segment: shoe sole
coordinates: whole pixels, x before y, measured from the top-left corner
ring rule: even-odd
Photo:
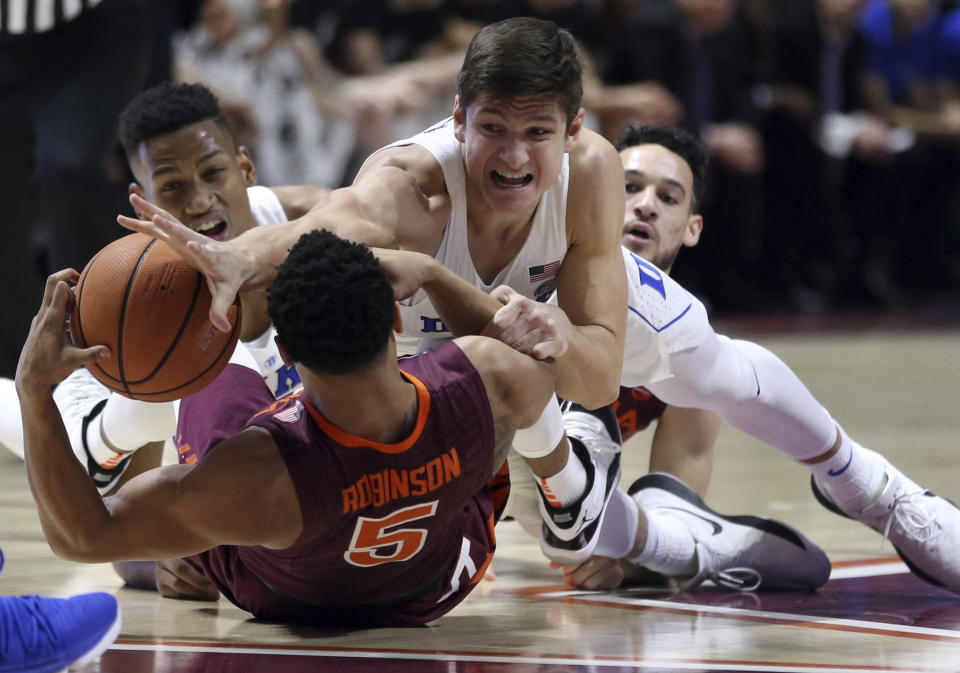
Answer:
[[[119,634],[122,623],[121,609],[118,603],[116,617],[108,630],[101,638],[94,647],[74,662],[69,666],[79,666],[87,663],[97,658],[114,643]]]
[[[924,581],[930,584],[947,590],[952,591],[946,584],[934,578],[921,569],[904,554],[897,545],[891,542],[891,544],[898,555],[911,572]],[[855,518],[849,515],[844,512],[821,492],[816,483],[814,476],[811,474],[810,481],[811,489],[816,500],[826,509],[838,515],[851,520],[860,522]],[[927,489],[923,495],[937,497]],[[946,498],[942,498],[947,502],[956,508],[956,504]]]

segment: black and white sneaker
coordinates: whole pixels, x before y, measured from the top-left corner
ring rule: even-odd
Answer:
[[[832,498],[827,489],[811,476],[811,486],[817,500],[830,511],[860,521],[883,535],[885,540],[889,539],[899,555],[912,572],[924,581],[960,594],[960,556],[956,553],[960,545],[960,510],[953,502],[935,495],[912,480],[881,456],[875,454],[884,464],[886,480],[882,491],[872,504],[862,509],[841,505]]]
[[[63,419],[71,446],[76,456],[87,469],[88,473],[102,495],[109,492],[129,466],[131,454],[121,457],[109,464],[101,465],[91,456],[87,439],[88,427],[103,411],[111,392],[94,378],[84,366],[74,371],[54,389],[53,397]]]
[[[745,591],[762,589],[773,590],[812,591],[826,583],[830,574],[830,563],[823,551],[794,528],[775,520],[757,516],[724,516],[710,509],[696,493],[677,478],[665,473],[653,473],[640,478],[627,491],[645,512],[667,514],[682,522],[689,530],[696,543],[698,570],[690,577],[676,578],[682,590],[692,589],[708,579],[722,587]]]
[[[590,557],[597,544],[599,531],[611,494],[618,484],[620,475],[620,455],[621,449],[619,427],[612,405],[591,411],[577,404],[564,402],[562,406],[565,430],[571,447],[571,456],[583,464],[587,474],[587,482],[584,494],[572,504],[562,507],[556,507],[550,504],[542,490],[538,488],[540,513],[543,522],[540,539],[542,552],[551,560],[566,565],[578,564]]]

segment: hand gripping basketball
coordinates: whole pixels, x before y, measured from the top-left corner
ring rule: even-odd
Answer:
[[[144,234],[136,233],[122,238],[105,247],[88,263],[77,282],[76,303],[70,331],[78,346],[106,345],[114,357],[88,364],[90,373],[112,391],[133,399],[161,402],[181,398],[196,392],[214,380],[223,369],[233,352],[240,333],[240,307],[238,297],[226,312],[228,331],[218,330],[209,319],[211,296],[202,275],[179,257],[168,245]]]

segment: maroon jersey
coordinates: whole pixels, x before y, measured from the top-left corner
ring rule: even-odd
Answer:
[[[213,443],[252,424],[270,431],[291,475],[303,517],[303,533],[291,547],[280,551],[257,547],[220,546],[193,558],[234,603],[259,617],[284,620],[401,625],[421,624],[437,618],[459,603],[482,577],[494,551],[492,489],[502,488],[503,480],[490,487],[494,446],[493,419],[481,377],[458,345],[450,343],[433,352],[399,361],[404,377],[416,387],[419,401],[416,425],[409,437],[395,444],[380,444],[347,434],[327,421],[300,393],[273,401],[258,372],[232,365],[210,386],[181,404],[178,434],[182,462],[201,458]],[[232,433],[212,425],[211,416],[220,424],[234,425]],[[217,411],[217,407],[228,406],[235,411]],[[249,409],[259,401],[261,411]]]
[[[644,387],[631,388],[621,387],[619,399],[613,403],[620,427],[623,443],[637,432],[646,429],[652,421],[659,419],[663,414],[666,404],[657,398]]]

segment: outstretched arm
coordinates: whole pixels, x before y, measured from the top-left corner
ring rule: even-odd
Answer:
[[[373,248],[374,253],[390,279],[397,301],[408,298],[421,288],[428,294],[441,319],[455,336],[479,335],[500,307],[500,303],[496,298],[464,280],[429,255],[408,251]]]
[[[228,242],[216,241],[191,230],[162,209],[136,195],[130,197],[136,212],[147,214],[149,219],[137,219],[121,215],[117,218],[121,226],[164,240],[189,263],[204,274],[213,296],[210,312],[211,322],[220,329],[228,329],[226,314],[238,291],[265,287],[271,282],[279,265],[302,234],[319,229],[326,229],[344,238],[372,246],[395,248],[400,246],[416,248],[421,242],[423,229],[430,229],[430,204],[413,175],[403,169],[387,165],[367,172],[352,186],[332,191],[303,216],[284,224],[267,227],[256,227]]]
[[[49,277],[40,311],[33,321],[18,366],[16,382],[24,428],[25,458],[29,485],[35,499],[44,533],[53,551],[66,558],[84,562],[169,558],[200,552],[220,544],[253,544],[288,546],[303,527],[290,476],[268,432],[251,428],[217,447],[197,466],[176,465],[143,473],[121,488],[116,495],[102,499],[83,466],[76,460],[51,392],[53,387],[78,366],[110,355],[105,346],[77,349],[66,336],[65,319],[74,298],[67,282],[78,278],[75,270],[65,270]]]

